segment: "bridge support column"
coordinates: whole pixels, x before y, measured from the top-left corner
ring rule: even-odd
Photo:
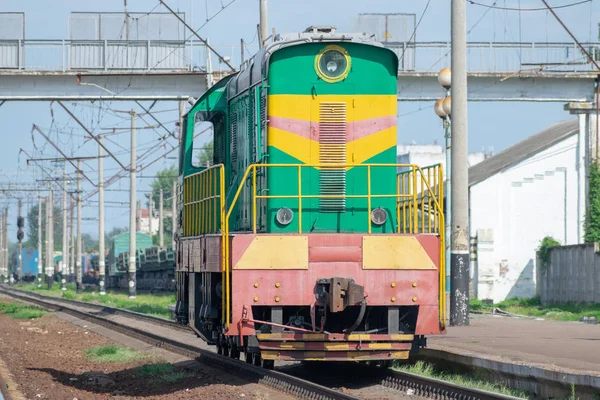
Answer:
[[[590,167],[593,161],[600,162],[600,138],[598,134],[598,127],[600,110],[596,108],[596,104],[589,102],[580,102],[576,103],[567,103],[563,108],[571,114],[577,115],[579,119],[579,127],[577,145],[577,158],[576,162],[577,176],[577,237],[579,243],[583,243],[585,233],[586,217],[589,204],[588,200]]]

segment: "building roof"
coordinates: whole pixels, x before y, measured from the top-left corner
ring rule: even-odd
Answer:
[[[473,185],[485,180],[506,168],[522,161],[577,133],[579,129],[578,118],[568,120],[559,122],[537,133],[499,153],[486,159],[473,167],[469,168],[469,186]]]

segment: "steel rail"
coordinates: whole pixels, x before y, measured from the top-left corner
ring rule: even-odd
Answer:
[[[390,370],[388,374],[381,382],[382,386],[398,390],[405,391],[412,390],[414,395],[437,399],[483,400],[523,400],[520,398],[479,389],[462,386],[449,382],[433,378],[406,372]]]
[[[126,310],[61,298],[41,295],[11,288],[0,284],[0,293],[25,302],[34,303],[48,309],[64,312],[138,339],[157,347],[160,347],[172,352],[196,359],[201,362],[214,366],[254,382],[288,393],[301,399],[316,400],[359,400],[358,398],[281,372],[262,368],[234,359],[219,355],[214,351],[200,348],[190,343],[184,343],[172,338],[113,321],[91,312],[85,312],[72,307],[70,305],[89,309],[95,313],[100,309],[113,315],[114,312],[138,320],[143,319],[147,322],[174,327],[175,323],[166,319],[142,314]]]

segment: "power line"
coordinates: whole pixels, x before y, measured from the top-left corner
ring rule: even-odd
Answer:
[[[218,53],[215,49],[211,47],[205,39],[198,35],[197,31],[201,29],[195,30],[192,28],[167,5],[165,1],[159,0],[165,8],[167,8],[176,18],[180,20],[181,23],[191,31],[193,35],[197,37],[199,40],[203,42],[205,46],[209,49],[218,57],[220,61],[224,62],[231,70],[236,71],[236,69]],[[229,3],[231,4],[236,0],[234,0]],[[226,8],[224,5],[222,9]]]
[[[546,11],[548,8],[523,8],[505,7],[495,6],[496,1],[491,5],[480,3],[470,0],[465,0],[470,4],[484,7],[492,9],[495,9],[509,11]],[[571,7],[591,2],[593,0],[584,0],[577,2],[560,6],[555,6],[551,8],[558,9]]]
[[[424,16],[427,11],[431,1],[432,0],[428,0],[418,21],[412,34],[407,43],[410,43],[416,34],[416,32]],[[408,47],[409,46],[404,46],[402,54],[400,58],[400,61],[402,61],[405,54],[405,52]]]
[[[577,39],[566,26],[563,22],[557,15],[552,7],[550,7],[546,1],[547,0],[542,0],[542,1],[546,7],[552,14],[565,30],[571,37],[575,42],[580,49],[587,57],[589,62],[593,63],[595,67],[600,71],[600,67],[594,59],[589,53],[580,43]]]

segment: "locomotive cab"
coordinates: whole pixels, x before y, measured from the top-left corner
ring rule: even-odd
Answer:
[[[332,27],[309,27],[305,32],[278,36],[233,75],[219,81],[200,98],[185,117],[180,159],[180,203],[176,254],[177,260],[178,320],[189,324],[201,337],[217,345],[220,352],[237,358],[244,351],[247,361],[272,366],[275,360],[352,360],[381,362],[406,358],[425,344],[425,335],[445,333],[443,201],[442,169],[439,165],[424,167],[396,164],[397,120],[397,55],[365,34],[340,34]],[[210,157],[194,155],[194,148],[212,149]],[[212,134],[212,148],[202,134]]]

